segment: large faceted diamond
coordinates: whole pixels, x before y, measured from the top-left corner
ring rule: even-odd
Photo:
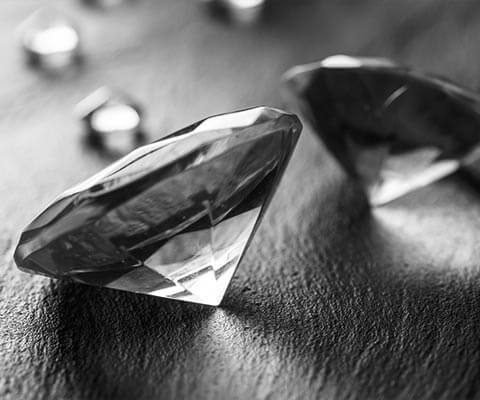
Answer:
[[[293,150],[301,130],[301,125],[297,117],[275,109],[260,107],[243,111],[208,118],[156,142],[138,149],[86,181],[64,193],[38,217],[30,225],[23,233],[15,253],[15,261],[22,270],[58,278],[68,278],[79,282],[181,300],[214,305],[219,304],[234,272],[258,224]]]
[[[475,173],[478,168],[480,129],[480,98],[475,94],[440,78],[427,75],[399,66],[388,60],[382,59],[334,56],[313,64],[295,67],[286,74],[286,84],[301,112],[347,172],[360,179],[373,205],[381,205],[454,172],[462,166]]]

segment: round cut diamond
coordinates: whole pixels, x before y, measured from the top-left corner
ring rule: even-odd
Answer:
[[[46,69],[62,69],[76,63],[80,57],[80,37],[78,32],[73,23],[65,16],[54,9],[40,9],[29,17],[20,27],[21,42],[27,56],[29,63],[39,66]]]
[[[92,93],[79,103],[76,108],[76,114],[85,124],[89,143],[93,145],[102,151],[114,156],[120,155],[124,155],[141,145],[145,140],[145,136],[142,130],[141,109],[129,96],[119,91],[103,87]]]
[[[285,83],[291,93],[298,108],[345,170],[362,182],[372,204],[381,205],[448,175],[462,167],[479,176],[480,99],[477,95],[446,80],[405,68],[385,59],[352,57],[340,55],[330,57],[317,63],[295,67],[285,75]]]
[[[15,253],[16,264],[23,270],[59,278],[68,278],[79,282],[182,300],[214,305],[219,304],[279,180],[297,141],[301,128],[299,120],[294,116],[275,109],[260,107],[243,111],[208,118],[154,143],[141,147],[86,181],[65,192],[30,224],[23,233]]]

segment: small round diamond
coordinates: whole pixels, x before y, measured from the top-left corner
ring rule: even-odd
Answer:
[[[132,150],[140,145],[144,140],[144,136],[141,128],[141,113],[140,109],[126,94],[103,87],[97,90],[88,96],[77,105],[76,111],[78,116],[85,122],[87,130],[88,141],[102,150],[115,155],[122,155]]]
[[[48,69],[61,69],[76,63],[80,57],[80,37],[78,32],[73,23],[65,16],[59,12],[53,9],[41,9],[30,16],[20,27],[21,42],[29,63]]]

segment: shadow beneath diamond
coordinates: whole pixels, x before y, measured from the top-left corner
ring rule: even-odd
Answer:
[[[480,340],[477,333],[480,328],[480,287],[479,260],[480,245],[472,239],[480,237],[480,206],[476,200],[476,194],[458,177],[454,176],[388,206],[369,213],[358,212],[357,197],[348,182],[342,182],[329,198],[338,205],[318,204],[314,198],[307,208],[317,210],[304,232],[292,231],[286,235],[279,255],[259,266],[258,256],[249,257],[239,274],[224,304],[228,312],[256,331],[248,345],[254,353],[264,353],[274,360],[279,395],[292,399],[302,386],[297,382],[281,382],[294,365],[300,379],[308,379],[308,386],[316,388],[318,397],[349,399],[376,398],[469,399],[480,390]],[[258,269],[254,279],[249,277]]]
[[[68,386],[72,393],[81,393],[84,398],[116,398],[152,398],[162,392],[162,388],[157,385],[176,372],[177,364],[181,363],[191,344],[191,340],[211,313],[213,308],[170,301],[154,297],[58,281],[49,297],[55,296],[58,309],[58,326],[52,334],[57,335],[58,351],[52,359],[63,369],[62,373],[67,374]]]
[[[275,225],[280,211],[284,217],[289,193],[281,190],[235,277],[220,309],[62,282],[53,283],[45,301],[50,317],[37,328],[56,338],[55,354],[49,357],[51,376],[65,376],[67,392],[64,397],[99,398],[175,398],[222,399],[226,398],[353,399],[375,398],[470,399],[480,391],[480,291],[477,255],[480,246],[473,241],[480,234],[480,206],[468,185],[454,176],[375,211],[369,211],[357,186],[345,177],[331,179],[326,165],[325,178],[311,186],[310,199],[295,214],[298,219],[295,224]],[[299,180],[293,169],[284,188]]]

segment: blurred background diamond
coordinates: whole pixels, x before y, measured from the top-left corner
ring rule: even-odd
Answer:
[[[80,36],[78,31],[73,22],[65,15],[53,8],[44,8],[35,12],[26,20],[20,26],[19,31],[22,45],[27,57],[27,61],[31,64],[47,69],[62,69],[80,60]]]
[[[114,156],[119,156],[128,153],[146,140],[142,131],[141,114],[140,107],[126,94],[116,89],[115,90],[105,87],[101,87],[89,95],[78,104],[75,109],[76,114],[85,124],[87,139],[88,143],[104,153]]]

